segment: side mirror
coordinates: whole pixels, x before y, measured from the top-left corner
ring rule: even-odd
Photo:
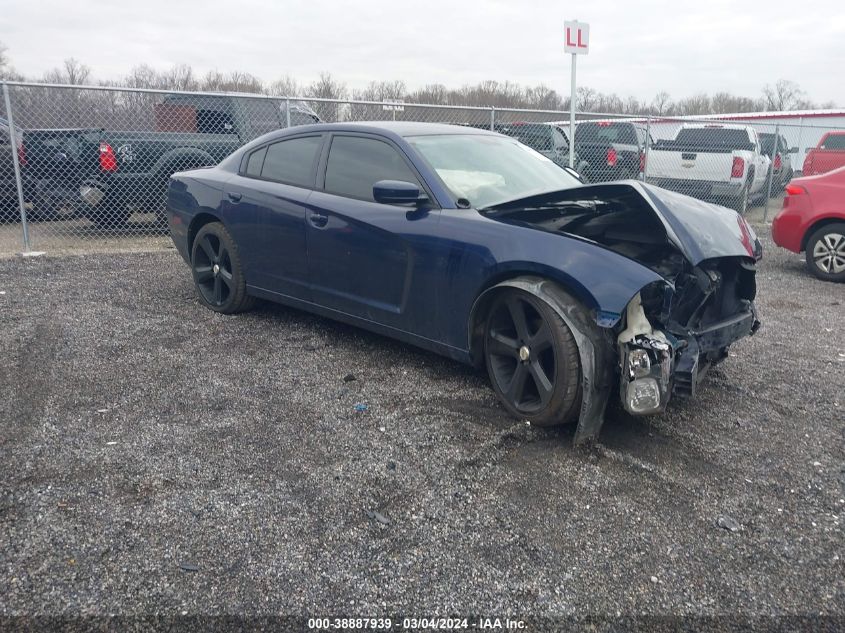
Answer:
[[[419,186],[413,183],[403,181],[387,180],[383,180],[376,182],[373,186],[373,197],[376,202],[387,204],[397,204],[420,203],[428,200],[428,197],[420,192]]]
[[[583,183],[585,182],[582,176],[574,169],[568,166],[563,166],[563,169],[570,175],[579,181],[579,182]]]

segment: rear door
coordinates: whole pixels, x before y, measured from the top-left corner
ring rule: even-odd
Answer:
[[[280,294],[303,300],[309,300],[305,218],[307,202],[315,184],[317,167],[324,135],[317,133],[287,138],[258,147],[246,156],[239,173],[227,183],[224,200],[227,210],[227,220],[239,243],[255,245],[242,253],[248,284]]]
[[[309,273],[314,301],[327,307],[358,317],[406,330],[417,330],[407,321],[408,304],[420,272],[415,267],[421,247],[440,213],[409,206],[376,203],[372,195],[373,184],[381,180],[396,180],[417,183],[424,192],[420,177],[402,150],[387,139],[367,134],[337,133],[332,136],[323,161],[322,191],[315,191],[308,202],[307,222]],[[432,316],[435,310],[434,297],[424,301],[415,296],[416,304],[422,303]],[[425,318],[425,314],[415,314],[414,318]]]

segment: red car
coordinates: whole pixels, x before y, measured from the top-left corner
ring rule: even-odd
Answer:
[[[809,150],[803,165],[803,176],[810,176],[825,173],[845,165],[845,132],[827,132],[819,142],[818,146]]]
[[[773,220],[772,229],[773,240],[777,245],[796,253],[805,252],[808,268],[822,280],[845,282],[845,166],[824,174],[794,179],[786,187],[783,208]]]

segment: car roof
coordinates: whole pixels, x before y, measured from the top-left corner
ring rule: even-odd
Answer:
[[[301,130],[316,131],[329,131],[370,132],[391,133],[398,136],[405,137],[431,135],[467,134],[476,135],[489,135],[500,136],[497,132],[461,125],[435,123],[398,121],[365,121],[351,123],[321,123],[291,128],[281,131],[288,132]]]

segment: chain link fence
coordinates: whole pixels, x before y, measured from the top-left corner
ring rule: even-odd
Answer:
[[[4,83],[0,127],[0,254],[26,251],[122,250],[160,248],[167,246],[165,203],[168,178],[177,171],[216,164],[240,146],[270,131],[317,122],[396,121],[438,122],[488,129],[517,138],[562,167],[569,165],[569,112],[426,104],[281,97],[249,94],[184,92],[106,87],[87,87],[10,82]],[[614,116],[597,113],[577,113],[573,166],[588,183],[634,178],[743,211],[751,204],[762,203],[779,194],[791,177],[802,169],[806,149],[814,146],[832,125],[789,121]]]

